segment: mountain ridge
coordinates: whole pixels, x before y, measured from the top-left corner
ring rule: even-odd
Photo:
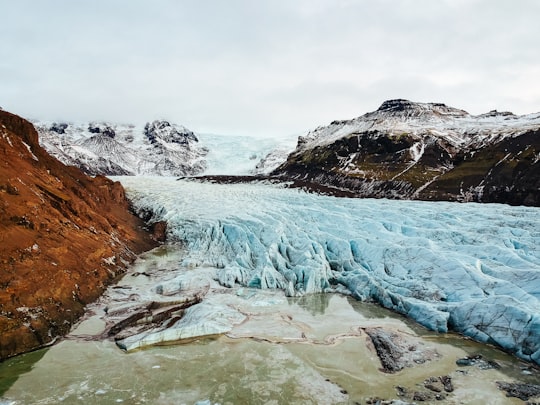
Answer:
[[[65,122],[45,122],[35,121],[34,124],[40,136],[40,143],[47,151],[65,164],[78,167],[90,175],[162,175],[175,176],[196,175],[205,170],[207,149],[199,145],[199,141],[193,132],[183,126],[171,123],[165,120],[153,120],[142,127],[131,124],[116,124],[104,122],[73,123]]]
[[[312,182],[353,192],[357,197],[488,202],[531,205],[540,206],[540,113],[517,116],[511,113],[494,111],[476,116],[441,103],[417,103],[401,99],[385,101],[377,110],[350,120],[334,121],[326,126],[321,126],[298,139],[297,147],[282,165],[272,172],[274,176]]]
[[[537,133],[540,129],[540,113],[519,116],[512,113],[493,110],[485,114],[471,115],[467,111],[440,103],[421,103],[402,99],[386,100],[375,110],[352,119],[335,121],[325,126],[320,126],[298,138],[296,149],[276,148],[265,156],[250,155],[253,165],[249,172],[233,170],[235,157],[222,152],[231,147],[213,145],[210,149],[202,145],[196,135],[185,127],[161,120],[149,122],[143,127],[99,122],[80,124],[58,123],[36,123],[42,144],[48,151],[66,164],[77,166],[90,175],[147,175],[188,176],[241,174],[270,175],[278,178],[308,183],[335,190],[359,197],[458,201],[465,202],[493,202],[540,206],[540,184],[539,173],[540,148]],[[233,162],[220,162],[219,159],[232,159]],[[244,158],[242,167],[247,166]]]

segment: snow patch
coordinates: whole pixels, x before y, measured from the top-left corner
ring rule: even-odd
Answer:
[[[11,148],[12,147],[13,147],[12,141],[11,140],[7,133],[3,132],[2,134],[3,138],[7,141]]]
[[[24,141],[22,142],[27,149],[30,154],[35,161],[39,161],[39,160],[32,151],[30,146],[26,143]]]
[[[418,162],[423,155],[424,153],[424,148],[425,146],[423,142],[416,142],[412,147],[411,145],[410,151],[412,158],[414,162]]]

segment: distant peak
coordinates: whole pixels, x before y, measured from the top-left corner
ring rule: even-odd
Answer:
[[[492,110],[487,113],[482,114],[477,117],[481,118],[498,117],[516,117],[512,112],[506,111],[502,111]]]
[[[426,103],[414,102],[403,99],[395,99],[389,100],[383,102],[375,113],[403,117],[401,116],[410,117],[433,116],[434,115],[441,117],[449,116],[454,117],[461,117],[470,115],[466,111],[450,107],[442,103]]]
[[[111,126],[106,123],[101,123],[91,122],[88,126],[88,131],[93,134],[100,134],[108,137],[113,138],[117,135],[115,131]]]
[[[419,104],[403,99],[394,99],[388,100],[383,102],[377,111],[403,111],[413,109],[416,104]]]
[[[172,124],[164,120],[155,120],[151,123],[147,122],[144,128],[144,133],[151,143],[157,143],[156,139],[159,138],[166,142],[187,145],[191,141],[198,142],[198,139],[193,132],[183,126]]]

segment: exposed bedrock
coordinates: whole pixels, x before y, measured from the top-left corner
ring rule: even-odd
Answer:
[[[39,145],[37,132],[28,121],[4,111],[0,111],[0,360],[8,357],[47,345],[66,332],[82,313],[86,304],[97,298],[109,283],[122,273],[135,254],[155,245],[143,228],[143,222],[129,212],[129,205],[121,185],[101,176],[93,178],[84,175],[79,169],[66,166],[50,156]]]

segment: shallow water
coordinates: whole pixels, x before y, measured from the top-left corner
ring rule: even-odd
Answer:
[[[514,379],[540,384],[538,372],[519,360],[491,347],[479,344],[452,334],[437,334],[385,309],[338,294],[317,294],[296,298],[287,298],[282,291],[221,287],[213,278],[217,269],[211,268],[186,269],[178,266],[184,253],[180,246],[165,246],[143,256],[117,285],[132,292],[144,291],[154,285],[157,278],[181,275],[192,279],[193,284],[208,284],[209,291],[205,299],[235,308],[248,315],[246,320],[224,335],[198,338],[181,344],[158,346],[127,353],[119,349],[112,340],[99,337],[107,321],[105,308],[114,308],[113,299],[120,289],[111,288],[100,301],[90,307],[87,315],[66,339],[51,348],[15,358],[0,364],[1,403],[18,404],[104,404],[115,403],[138,404],[192,404],[202,401],[223,404],[346,404],[363,403],[371,397],[397,399],[396,385],[419,391],[423,381],[431,376],[451,375],[455,391],[436,404],[523,404],[520,400],[508,398],[495,386],[495,381],[510,381]],[[382,372],[380,362],[364,331],[365,327],[380,327],[400,333],[420,348],[437,353],[433,359],[392,374]],[[455,360],[477,352],[501,365],[500,369],[482,370],[476,367],[457,367]]]

